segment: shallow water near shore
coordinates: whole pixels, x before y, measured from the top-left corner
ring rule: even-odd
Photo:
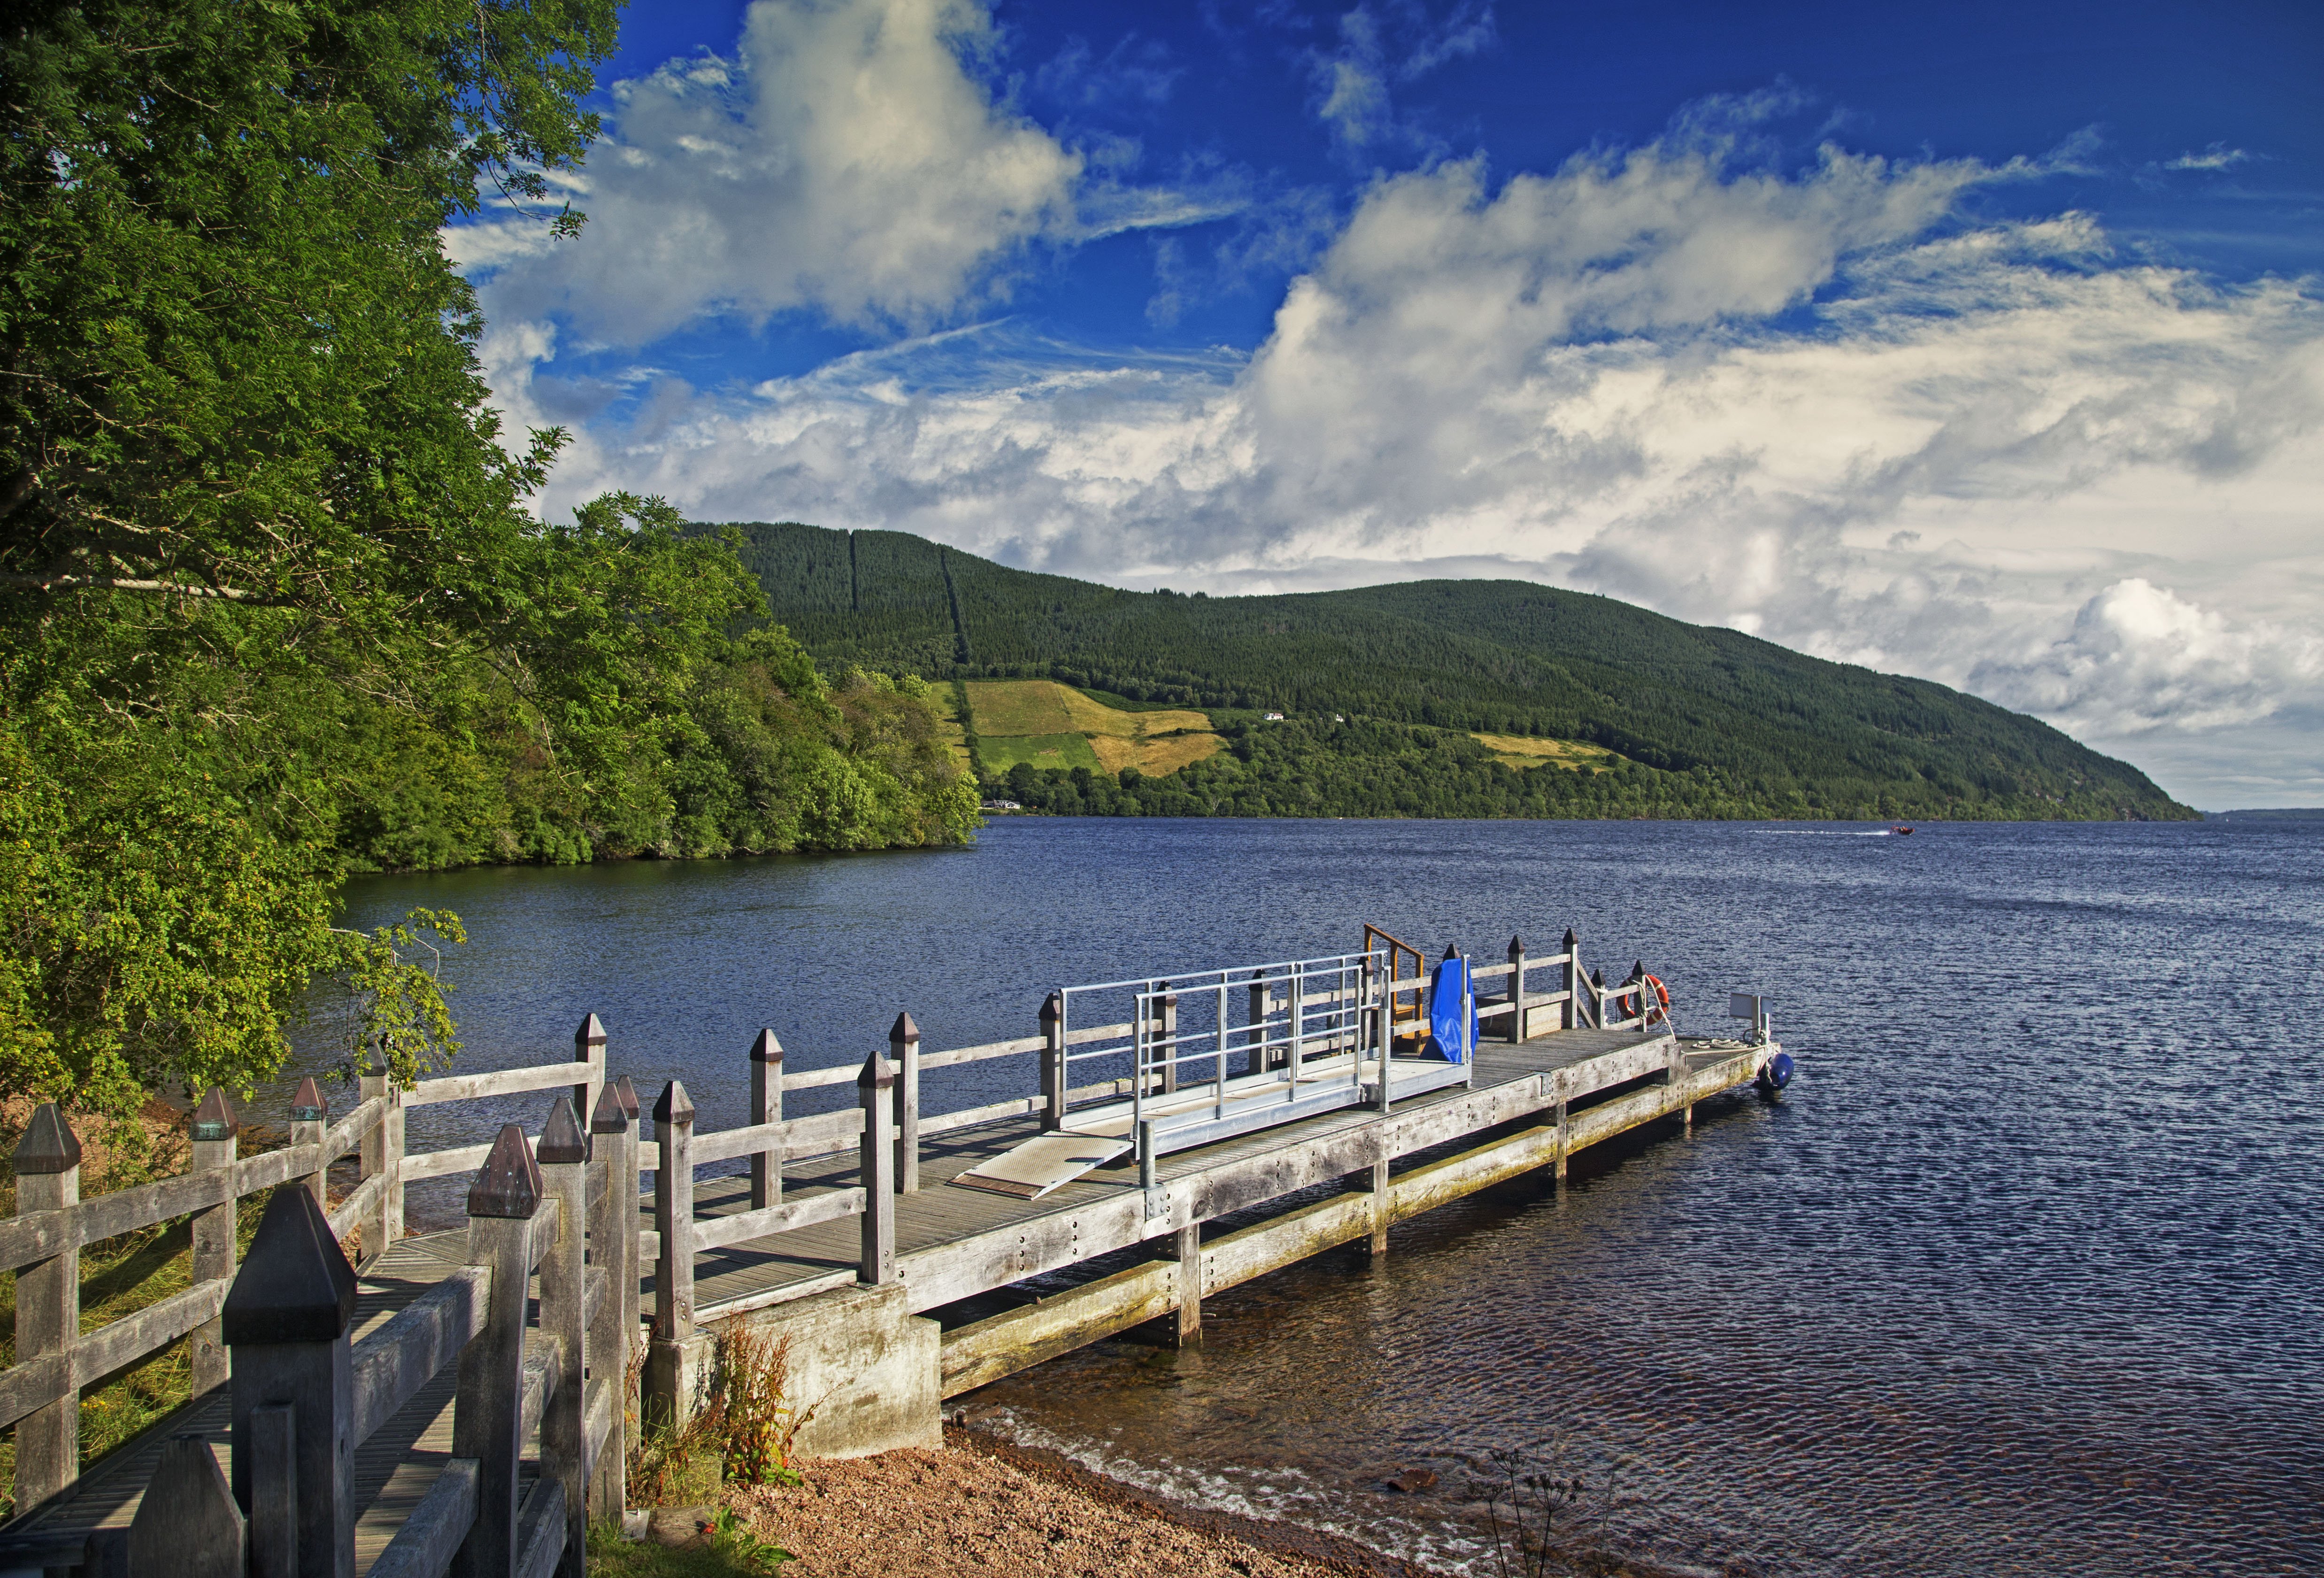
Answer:
[[[1343,950],[1371,918],[1435,953],[1448,941],[1497,960],[1513,930],[1546,953],[1569,924],[1611,978],[1641,957],[1673,986],[1682,1029],[1718,1032],[1729,989],[1763,991],[1801,1074],[1780,1103],[1738,1096],[1578,1159],[1567,1191],[1524,1179],[1397,1228],[1385,1263],[1340,1250],[1213,1299],[1200,1353],[1106,1343],[977,1394],[987,1424],[1185,1499],[1327,1527],[1449,1568],[1477,1554],[1470,1486],[1487,1453],[1562,1437],[1564,1472],[1616,1472],[1615,1536],[1677,1565],[1774,1574],[2299,1573],[2324,1566],[2324,1390],[2312,1347],[2324,1315],[2324,1177],[2315,1143],[2324,1069],[2324,826],[1931,825],[1906,839],[1855,826],[1002,820],[969,852],[475,872],[353,883],[347,923],[372,926],[417,903],[458,910],[475,940],[447,964],[473,1070],[561,1057],[584,1011],[608,1023],[612,1066],[648,1090],[681,1076],[710,1128],[743,1121],[749,1037],[772,1025],[795,1067],[858,1061],[908,1007],[933,1048],[1026,1034],[1049,985]],[[936,1109],[1029,1092],[1033,1070],[1010,1059],[928,1076]],[[483,1113],[414,1111],[414,1148],[474,1140]],[[1380,1481],[1422,1466],[1436,1488],[1403,1497]]]

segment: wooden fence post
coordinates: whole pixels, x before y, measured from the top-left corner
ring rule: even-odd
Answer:
[[[611,1388],[613,1423],[602,1447],[587,1499],[587,1509],[601,1518],[619,1514],[626,1505],[627,1401],[628,1367],[636,1332],[623,1328],[624,1305],[621,1291],[625,1278],[633,1308],[638,1283],[638,1215],[631,1120],[623,1109],[616,1085],[603,1085],[590,1124],[594,1153],[591,1168],[603,1170],[604,1187],[594,1195],[588,1212],[588,1263],[605,1282],[586,1342],[586,1368],[590,1383]]]
[[[540,1460],[542,1477],[553,1476],[562,1483],[566,1529],[563,1553],[556,1572],[563,1578],[583,1578],[586,1536],[586,1476],[585,1252],[588,1216],[586,1172],[591,1146],[569,1100],[561,1094],[554,1098],[535,1150],[545,1196],[558,1202],[555,1240],[540,1263],[539,1329],[559,1348],[540,1422]]]
[[[1052,1132],[1064,1127],[1067,1084],[1062,995],[1053,991],[1044,1001],[1038,1015],[1044,1042],[1041,1068],[1041,1091],[1044,1105],[1042,1130]]]
[[[1557,1137],[1554,1177],[1561,1196],[1566,1186],[1570,1145],[1570,1128],[1569,1112],[1570,1085],[1569,1070],[1560,1069],[1554,1073],[1554,1087],[1556,1094],[1555,1117]]]
[[[384,1100],[387,1107],[381,1120],[364,1136],[361,1143],[361,1177],[366,1181],[383,1174],[388,1177],[376,1204],[362,1222],[365,1256],[376,1256],[392,1247],[403,1235],[404,1192],[401,1177],[405,1121],[401,1090],[383,1066],[363,1074],[358,1091],[362,1101]]]
[[[1513,1043],[1522,1043],[1526,1038],[1525,974],[1526,969],[1526,953],[1520,936],[1513,935],[1508,946],[1508,956],[1510,966],[1508,998],[1511,1005],[1508,1039]]]
[[[657,1261],[654,1334],[657,1341],[678,1342],[693,1335],[695,1325],[693,1225],[694,1216],[694,1180],[689,1149],[696,1111],[680,1081],[669,1081],[653,1109],[658,1152],[654,1209],[661,1250]]]
[[[190,1222],[192,1247],[191,1279],[195,1284],[234,1278],[235,1269],[238,1202],[231,1199],[195,1213]],[[213,1087],[198,1105],[190,1124],[190,1170],[198,1172],[229,1167],[238,1159],[238,1121],[222,1088]],[[230,1380],[230,1364],[219,1317],[214,1316],[190,1333],[189,1355],[192,1390],[198,1396]]]
[[[305,1180],[294,1179],[272,1191],[246,1259],[222,1308],[223,1337],[232,1352],[230,1405],[233,1492],[250,1519],[254,1578],[355,1578],[354,1393],[348,1336],[357,1296],[355,1274]]]
[[[1171,1239],[1168,1253],[1178,1264],[1178,1301],[1173,1333],[1174,1346],[1180,1349],[1202,1347],[1203,1292],[1200,1223],[1191,1221],[1177,1230]]]
[[[1567,996],[1561,1006],[1560,1023],[1562,1029],[1571,1030],[1582,1028],[1581,997],[1582,980],[1578,956],[1578,938],[1574,930],[1571,927],[1565,930],[1563,943],[1563,959],[1561,968],[1561,987]]]
[[[876,1048],[867,1058],[856,1082],[864,1121],[859,1153],[860,1183],[865,1193],[865,1209],[861,1216],[860,1282],[881,1287],[895,1280],[895,1195],[893,1136],[889,1132],[888,1115],[893,1102],[894,1069]]]
[[[890,1059],[897,1072],[893,1086],[893,1109],[896,1189],[898,1193],[916,1193],[918,1188],[918,1129],[920,1034],[908,1011],[899,1013],[890,1030]]]
[[[623,1335],[626,1346],[625,1364],[633,1359],[644,1339],[641,1315],[641,1274],[642,1270],[641,1213],[637,1178],[641,1138],[641,1105],[631,1078],[624,1074],[614,1082],[613,1088],[624,1116],[620,1167],[609,1183],[609,1190],[618,1182],[625,1205],[623,1241],[624,1276],[620,1289]]]
[[[575,1114],[588,1114],[594,1112],[599,1092],[604,1083],[607,1038],[605,1029],[597,1015],[590,1011],[576,1029],[574,1038],[576,1063],[586,1065],[582,1081],[574,1086],[572,1095]]]
[[[291,1146],[319,1146],[327,1130],[328,1108],[312,1076],[303,1078],[293,1095],[289,1111]],[[303,1176],[303,1182],[318,1205],[328,1211],[327,1166],[319,1163],[312,1173]]]
[[[1590,981],[1592,1028],[1604,1029],[1606,1021],[1606,990],[1602,968],[1591,970]]]
[[[523,1381],[522,1370],[534,1218],[543,1194],[543,1177],[520,1125],[503,1125],[468,1194],[468,1263],[491,1268],[484,1326],[459,1354],[451,1455],[478,1463],[476,1517],[449,1566],[449,1578],[513,1578],[517,1555]]]
[[[77,1247],[19,1269],[16,1286],[16,1360],[19,1366],[35,1359],[68,1355],[79,1333],[79,1256]],[[73,1389],[21,1418],[15,1427],[14,1509],[21,1514],[69,1485],[78,1474],[78,1391]],[[78,1202],[79,1143],[57,1104],[38,1105],[13,1155],[19,1214],[69,1208]]]
[[[755,1126],[782,1122],[783,1049],[770,1029],[761,1029],[750,1052],[752,1087],[751,1123]],[[781,1204],[784,1147],[779,1138],[751,1156],[751,1207],[755,1211]]]
[[[175,1435],[162,1445],[160,1459],[129,1527],[127,1543],[128,1573],[137,1578],[168,1573],[179,1578],[248,1578],[246,1523],[206,1438],[198,1433]]]

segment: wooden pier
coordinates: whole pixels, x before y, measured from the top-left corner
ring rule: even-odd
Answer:
[[[797,1444],[812,1456],[940,1442],[941,1401],[1102,1338],[1157,1322],[1168,1341],[1199,1343],[1204,1298],[1334,1246],[1360,1241],[1384,1255],[1392,1224],[1527,1171],[1564,1168],[1573,1153],[1754,1081],[1771,1089],[1789,1069],[1754,999],[1748,1036],[1680,1038],[1642,969],[1617,987],[1584,972],[1571,932],[1558,954],[1479,968],[1452,955],[1434,972],[1376,927],[1358,955],[1050,992],[1030,1038],[928,1052],[907,1013],[861,1065],[788,1073],[771,1031],[752,1045],[753,1122],[699,1134],[682,1084],[659,1092],[649,1142],[626,1081],[606,1083],[606,1032],[591,1015],[567,1063],[425,1082],[405,1093],[369,1079],[358,1111],[330,1125],[311,1086],[300,1091],[297,1144],[237,1161],[222,1096],[198,1114],[196,1174],[81,1204],[67,1182],[24,1193],[25,1213],[0,1224],[0,1257],[53,1306],[46,1327],[20,1292],[19,1365],[0,1375],[0,1410],[19,1421],[18,1518],[0,1532],[0,1571],[145,1578],[141,1553],[215,1544],[215,1578],[519,1578],[579,1577],[584,1520],[622,1509],[623,1447],[637,1417],[686,1416],[713,1382],[722,1333],[746,1325],[788,1341],[793,1394],[816,1405]],[[240,1272],[197,1223],[196,1287],[115,1327],[77,1334],[62,1284],[77,1245],[190,1211],[230,1223],[234,1198],[269,1190],[268,1226]],[[82,1383],[189,1333],[203,1392],[166,1426],[76,1477],[61,1423]],[[484,1145],[405,1155],[401,1114],[412,1104],[554,1090],[538,1141],[511,1125]],[[300,1327],[312,1352],[287,1361],[271,1298],[352,1232],[371,1245],[339,1316]],[[321,1535],[271,1492],[303,1430],[353,1439],[334,1530]],[[955,1113],[919,1111],[923,1072],[999,1057],[1034,1062],[1036,1094]],[[466,1230],[402,1236],[403,1186],[479,1168]],[[70,1135],[48,1110],[18,1152],[26,1178],[62,1178]],[[784,1094],[846,1083],[853,1107],[786,1120]],[[363,1177],[327,1215],[321,1181],[333,1157],[360,1150]],[[621,1383],[643,1359],[644,1397],[625,1407]],[[696,1168],[741,1160],[750,1175],[696,1179]],[[213,1578],[181,1557],[171,1578]],[[1036,1300],[1017,1285],[1063,1276]]]

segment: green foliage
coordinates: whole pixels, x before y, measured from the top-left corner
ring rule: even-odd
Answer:
[[[1284,710],[1296,725],[1282,744],[1183,770],[1136,802],[1199,815],[1265,804],[1285,814],[1517,816],[1635,815],[2049,819],[2191,817],[2140,773],[2036,721],[1933,684],[1810,658],[1735,632],[1687,625],[1608,599],[1522,583],[1431,581],[1327,594],[1225,598],[1135,593],[1008,568],[896,532],[840,533],[793,523],[693,530],[740,531],[740,554],[768,592],[770,612],[825,662],[910,663],[947,678],[1048,678],[1134,702],[1204,707],[1222,729],[1262,710]],[[1471,731],[1589,742],[1634,761],[1631,775],[1591,787],[1560,767],[1493,772],[1454,743]],[[1332,715],[1405,733],[1333,734]],[[1425,758],[1422,781],[1396,782]]]

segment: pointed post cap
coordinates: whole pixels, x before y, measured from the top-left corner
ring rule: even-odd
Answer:
[[[681,1083],[674,1079],[667,1084],[656,1103],[651,1114],[657,1125],[674,1122],[682,1123],[692,1122],[696,1110]]]
[[[198,1431],[174,1435],[162,1444],[158,1463],[128,1529],[128,1570],[141,1573],[171,1571],[189,1578],[222,1578],[244,1572],[244,1521],[206,1436]]]
[[[749,1055],[751,1061],[762,1064],[779,1065],[784,1061],[783,1048],[771,1029],[762,1029],[755,1038]]]
[[[570,1096],[561,1094],[554,1097],[535,1149],[535,1159],[543,1166],[586,1163],[589,1159],[590,1143],[576,1117]]]
[[[1039,1012],[1039,1021],[1045,1027],[1059,1022],[1063,1015],[1062,993],[1053,991],[1044,1001]]]
[[[1575,929],[1570,927],[1564,932],[1563,942],[1564,948],[1569,952],[1579,943]]]
[[[1628,979],[1632,981],[1641,980],[1646,974],[1642,959],[1634,963],[1633,968]]]
[[[1602,987],[1604,983],[1604,978],[1602,967],[1593,968],[1591,974],[1591,980],[1594,985]]]
[[[1508,953],[1509,959],[1513,961],[1525,955],[1526,950],[1520,936],[1513,935],[1508,945]]]
[[[615,1081],[613,1085],[624,1113],[629,1120],[634,1121],[640,1116],[641,1105],[632,1081],[629,1075],[623,1075]]]
[[[1456,944],[1448,942],[1443,955],[1444,961],[1451,961],[1460,956],[1458,948]]]
[[[56,1103],[51,1103],[37,1106],[13,1155],[12,1163],[16,1174],[54,1175],[78,1167],[81,1158],[81,1146]]]
[[[222,1141],[235,1138],[238,1131],[238,1119],[223,1089],[213,1085],[196,1108],[189,1128],[190,1138],[196,1141]]]
[[[891,1027],[890,1038],[892,1045],[899,1045],[908,1042],[918,1042],[920,1038],[920,1032],[908,1011],[900,1012]]]
[[[868,1057],[855,1081],[860,1090],[886,1089],[893,1086],[895,1076],[894,1067],[880,1051],[874,1049]]]
[[[586,1014],[575,1032],[574,1041],[576,1050],[576,1060],[587,1060],[587,1047],[603,1047],[607,1039],[605,1029],[599,1017],[594,1011]]]
[[[591,1116],[590,1128],[593,1133],[620,1133],[626,1130],[630,1116],[623,1109],[619,1091],[613,1084],[608,1084],[601,1088]]]
[[[303,1079],[292,1097],[290,1109],[290,1121],[321,1121],[327,1114],[327,1105],[311,1075]]]
[[[529,1219],[535,1213],[544,1188],[534,1153],[520,1125],[511,1122],[503,1126],[467,1195],[467,1214],[471,1217]]]
[[[250,1249],[222,1308],[222,1337],[226,1345],[328,1343],[344,1335],[353,1321],[356,1297],[356,1278],[320,1208],[303,1183],[295,1181],[276,1186],[269,1197]]]

